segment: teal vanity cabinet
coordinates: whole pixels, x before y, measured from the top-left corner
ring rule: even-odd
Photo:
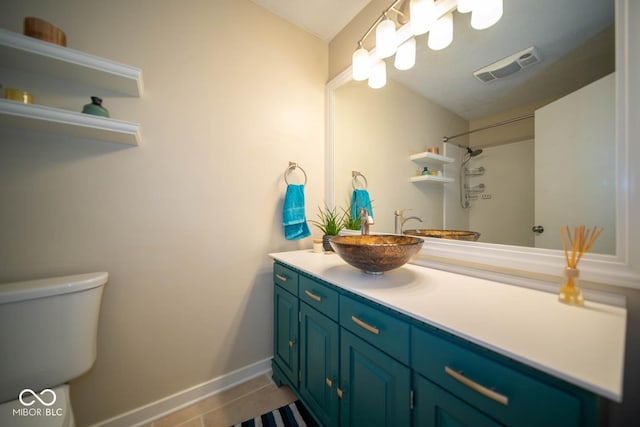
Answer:
[[[321,425],[330,426],[338,425],[339,407],[339,399],[337,391],[339,368],[338,292],[330,287],[281,265],[276,263],[274,267],[274,340],[273,377],[277,385],[288,384],[300,397],[310,411]]]
[[[414,426],[495,426],[502,425],[524,427],[573,427],[598,425],[597,398],[590,394],[467,342],[427,327],[412,326],[412,367],[414,371]]]
[[[287,384],[293,389],[318,422],[327,427],[341,426],[386,427],[485,427],[503,426],[526,427],[595,427],[599,425],[599,398],[591,393],[477,345],[430,326],[416,319],[276,262],[274,266],[274,344],[273,377],[277,385]]]
[[[382,426],[389,427],[410,425],[410,402],[411,390],[410,386],[409,351],[409,325],[377,307],[365,303],[347,295],[340,295],[341,350],[340,379],[339,391],[341,395],[341,426]]]
[[[273,377],[277,385],[288,384],[298,395],[319,423],[325,426],[408,426],[410,422],[410,370],[408,366],[409,354],[409,325],[360,301],[341,294],[336,288],[276,263],[274,269],[274,344]],[[294,317],[299,323],[297,328],[290,323]],[[300,311],[293,315],[296,306]]]
[[[420,375],[414,373],[413,380],[414,394],[413,398],[414,404],[414,417],[412,425],[416,427],[430,426],[433,427],[448,427],[452,426],[461,427],[465,426],[474,427],[497,427],[503,425],[492,419],[478,410],[474,408]]]
[[[293,387],[298,387],[298,359],[299,303],[297,295],[298,289],[298,273],[281,265],[276,265],[274,269],[274,320],[274,359],[273,370],[278,369],[280,374],[285,376]]]
[[[299,393],[306,406],[319,420],[323,425],[334,426],[338,424],[339,408],[339,398],[337,392],[339,369],[339,327],[337,322],[338,312],[338,291],[300,274],[300,347],[299,351],[300,365],[300,378]]]

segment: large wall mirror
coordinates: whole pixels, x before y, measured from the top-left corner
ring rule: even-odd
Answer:
[[[407,221],[403,229],[469,230],[480,234],[477,242],[429,239],[423,253],[435,257],[558,275],[563,263],[559,226],[564,225],[597,225],[606,229],[582,267],[591,281],[610,280],[611,274],[625,277],[627,209],[624,185],[628,171],[623,157],[628,137],[620,131],[624,113],[624,0],[511,1],[505,2],[503,19],[490,29],[478,32],[469,26],[469,15],[454,13],[454,40],[445,50],[433,51],[427,47],[426,36],[418,36],[416,66],[408,71],[395,71],[392,59],[387,61],[388,85],[376,90],[352,80],[350,68],[330,82],[327,88],[327,202],[346,207],[353,187],[352,171],[364,174],[373,205],[376,232],[394,232],[394,211],[409,208],[407,215],[421,218]],[[445,162],[419,159],[430,148],[437,148]],[[492,67],[497,70],[490,76],[476,71]],[[426,166],[436,178],[422,178]],[[499,63],[509,56],[518,60]]]

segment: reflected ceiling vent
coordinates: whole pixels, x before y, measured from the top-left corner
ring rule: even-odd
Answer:
[[[476,71],[473,74],[476,78],[485,83],[510,76],[519,71],[540,62],[540,56],[538,50],[534,47],[529,47],[519,52],[509,56]]]

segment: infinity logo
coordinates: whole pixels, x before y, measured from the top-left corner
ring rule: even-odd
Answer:
[[[45,389],[41,391],[39,395],[32,390],[27,388],[27,389],[22,390],[19,396],[19,400],[23,405],[28,407],[33,405],[37,400],[43,405],[49,407],[56,403],[57,397],[54,391],[50,389]],[[52,398],[51,402],[48,403],[40,397],[45,397],[45,394],[51,394]],[[24,400],[24,395],[28,393],[31,394],[34,399],[35,400],[27,401]]]

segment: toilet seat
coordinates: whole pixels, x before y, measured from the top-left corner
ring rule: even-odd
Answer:
[[[23,391],[23,402],[19,399],[0,404],[0,426],[33,427],[75,427],[75,424],[70,401],[69,386],[65,384],[52,389],[53,394],[46,392],[41,395],[45,404],[41,403],[34,397],[30,391]],[[55,396],[55,402],[49,406],[44,405],[51,402],[54,394]],[[39,396],[43,392],[35,393]]]

